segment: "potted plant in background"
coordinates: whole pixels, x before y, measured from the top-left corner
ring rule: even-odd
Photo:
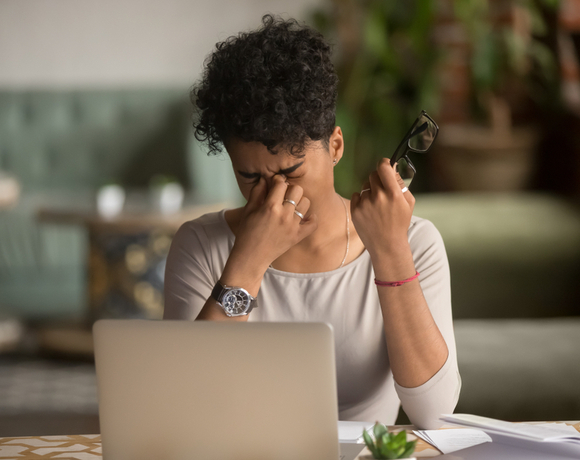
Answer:
[[[454,190],[516,191],[526,187],[533,172],[535,148],[538,140],[538,130],[531,124],[514,127],[512,107],[525,105],[527,99],[532,99],[538,91],[533,85],[538,82],[538,78],[547,84],[554,80],[557,73],[554,56],[540,38],[548,32],[540,8],[555,8],[559,0],[512,0],[503,2],[484,0],[454,0],[454,14],[464,31],[470,56],[469,66],[475,123],[443,126],[436,151],[436,164],[448,187]],[[493,6],[504,11],[494,12]]]
[[[152,203],[155,208],[161,211],[162,214],[171,214],[177,212],[181,209],[184,197],[184,190],[182,186],[175,177],[166,175],[156,175],[151,178],[149,186]]]
[[[376,422],[373,428],[374,441],[371,436],[363,429],[363,437],[365,444],[371,453],[371,456],[358,457],[365,460],[376,459],[401,459],[416,460],[416,458],[411,456],[415,449],[417,441],[407,441],[406,435],[406,431],[402,431],[397,434],[393,433],[389,433],[386,427],[378,422]]]
[[[435,73],[438,56],[432,45],[432,36],[437,0],[407,0],[403,2],[387,2],[380,0],[330,0],[314,13],[312,19],[313,23],[335,47],[334,53],[336,70],[340,81],[337,105],[337,125],[341,127],[345,136],[345,155],[335,169],[336,186],[339,193],[348,196],[355,191],[359,191],[380,158],[390,156],[405,133],[422,109],[432,113],[437,106],[437,80]],[[413,191],[420,190],[426,175],[418,175]],[[413,158],[420,170],[424,159]]]

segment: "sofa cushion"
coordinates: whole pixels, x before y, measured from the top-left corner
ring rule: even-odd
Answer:
[[[556,196],[538,193],[495,194],[491,193],[443,193],[418,195],[414,214],[431,220],[442,234],[450,262],[454,318],[492,318],[537,317],[580,315],[580,213],[574,205]]]
[[[459,367],[463,384],[456,412],[469,413],[507,420],[580,420],[580,370],[579,361],[580,339],[580,317],[566,318],[501,320],[455,320],[455,333],[457,344]]]

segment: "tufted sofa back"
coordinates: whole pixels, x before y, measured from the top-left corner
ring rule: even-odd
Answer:
[[[185,166],[188,134],[187,94],[184,90],[150,90],[28,91],[21,92],[0,91],[0,169],[15,175],[20,181],[25,191],[40,191],[51,189],[95,188],[111,180],[120,181],[128,185],[145,185],[150,175],[157,173],[165,173],[179,176],[184,185],[189,185]]]

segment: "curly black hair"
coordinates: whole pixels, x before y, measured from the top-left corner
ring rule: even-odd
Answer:
[[[286,20],[266,14],[262,19],[262,26],[259,30],[231,37],[217,44],[213,53],[206,59],[203,77],[191,91],[191,100],[197,110],[197,118],[194,124],[196,139],[208,143],[210,155],[221,151],[221,145],[234,138],[263,143],[273,155],[281,148],[296,156],[301,156],[306,145],[312,141],[323,141],[326,147],[335,126],[335,114],[338,80],[331,59],[331,48],[320,33],[293,20]]]

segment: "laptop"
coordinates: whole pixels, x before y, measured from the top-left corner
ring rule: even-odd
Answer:
[[[337,394],[333,334],[330,326],[322,323],[226,323],[202,321],[99,320],[93,326],[98,385],[100,425],[104,460],[227,460],[295,460],[300,459],[335,460],[339,459]]]

